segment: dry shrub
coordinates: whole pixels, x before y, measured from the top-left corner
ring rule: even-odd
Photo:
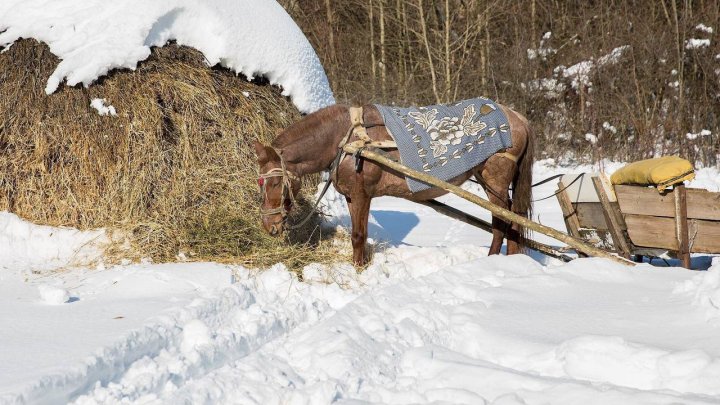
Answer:
[[[679,154],[702,166],[720,166],[720,1],[633,0],[573,1],[541,0],[436,1],[418,0],[348,0],[343,2],[300,0],[280,0],[310,39],[327,71],[337,98],[342,102],[350,101],[405,105],[423,105],[486,95],[528,116],[537,136],[539,157],[590,162],[605,158],[628,161],[660,155]],[[577,64],[596,63],[621,46],[625,50],[616,60],[585,72],[589,83],[573,87],[574,76],[565,76],[566,69]],[[561,89],[538,88],[538,83],[557,84]],[[710,41],[700,46],[691,46],[692,39]],[[587,142],[586,134],[592,134],[597,143]]]
[[[48,97],[44,92],[45,81],[59,61],[45,45],[31,40],[21,40],[0,55],[0,168],[0,209],[8,210],[36,223],[84,229],[102,227],[117,230],[112,252],[115,258],[150,257],[157,261],[173,260],[180,251],[195,259],[238,261],[253,265],[263,265],[282,260],[294,267],[309,261],[322,261],[338,254],[321,246],[317,218],[291,236],[294,243],[267,237],[259,225],[257,175],[252,140],[269,141],[277,132],[301,116],[277,87],[247,80],[224,69],[207,68],[201,53],[189,48],[171,45],[153,50],[151,57],[139,65],[136,71],[116,71],[88,88],[65,87]],[[103,98],[117,109],[117,116],[102,116],[89,105],[93,98]],[[310,211],[306,201],[299,210],[301,215]]]

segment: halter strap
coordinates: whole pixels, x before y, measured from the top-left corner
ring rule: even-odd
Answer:
[[[278,207],[266,210],[260,207],[260,212],[261,216],[265,216],[277,214],[281,214],[285,218],[288,212],[286,209],[284,204],[286,191],[287,190],[291,201],[295,206],[296,202],[292,187],[292,180],[300,181],[300,177],[288,170],[287,170],[285,162],[281,154],[277,150],[273,148],[280,159],[281,167],[271,169],[265,173],[259,175],[259,177],[264,179],[276,177],[282,177],[281,184],[281,202]],[[267,197],[265,182],[263,180],[262,189],[263,195]]]

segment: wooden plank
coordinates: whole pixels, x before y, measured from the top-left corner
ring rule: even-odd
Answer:
[[[641,247],[658,248],[678,251],[678,244],[675,232],[675,220],[671,218],[635,215],[631,214],[625,216],[629,236],[632,243]],[[694,253],[720,253],[720,221],[711,221],[692,219],[688,222],[689,250]]]
[[[691,219],[688,224],[689,242],[690,252],[701,253],[720,253],[720,221],[708,221],[695,219]]]
[[[621,211],[624,214],[648,215],[653,216],[670,217],[674,217],[675,213],[674,202],[674,197],[671,192],[663,194],[660,194],[656,189],[652,188],[636,186],[616,185],[615,190]]]
[[[593,183],[601,203],[605,220],[617,251],[625,257],[630,259],[631,250],[628,242],[625,237],[619,224],[613,208],[610,204],[610,202],[601,179],[597,176],[592,178]]]
[[[577,214],[580,228],[588,228],[607,231],[609,229],[604,216],[604,210],[601,203],[582,203],[572,204]],[[610,202],[610,205],[616,214],[616,220],[621,229],[625,230],[626,226],[619,211],[618,203]]]
[[[676,251],[678,248],[677,239],[675,235],[675,222],[673,218],[649,216],[630,214],[625,216],[628,234],[632,243],[638,246],[667,249]]]
[[[391,159],[378,152],[363,148],[358,148],[351,145],[344,145],[343,150],[350,154],[358,154],[363,157],[386,167],[430,185],[446,190],[489,211],[496,216],[510,222],[516,223],[526,228],[546,235],[564,243],[573,248],[589,255],[606,258],[616,262],[630,266],[635,266],[635,263],[588,244],[579,239],[563,233],[553,228],[540,224],[520,215],[491,203],[487,200],[454,185],[424,173],[414,170]]]
[[[603,211],[603,206],[599,203],[586,202],[582,203],[573,204],[576,212],[580,228],[584,228],[595,229],[603,231],[607,231],[609,229]]]
[[[688,218],[693,219],[713,220],[720,221],[720,193],[716,192],[711,192],[706,190],[696,189],[687,189],[687,202]]]
[[[566,187],[561,180],[558,184],[558,190],[563,190],[556,194],[563,216],[564,221],[569,234],[574,237],[579,238],[581,237],[579,230],[580,226],[576,211],[567,193]]]
[[[675,216],[674,196],[672,191],[662,194],[653,188],[636,186],[616,185],[615,191],[623,214],[632,214],[671,217]],[[699,189],[686,189],[688,219],[720,220],[720,193],[711,192]]]
[[[684,185],[682,184],[675,187],[673,191],[675,203],[675,215],[676,235],[678,243],[678,256],[680,259],[683,267],[690,269],[690,256],[688,234],[688,225],[686,197],[686,190]]]

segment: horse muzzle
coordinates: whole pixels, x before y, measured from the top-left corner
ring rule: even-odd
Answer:
[[[268,234],[274,237],[278,237],[278,236],[282,235],[285,230],[285,226],[286,220],[284,216],[279,220],[271,221],[271,218],[263,218],[263,226]]]
[[[283,223],[278,223],[280,224],[275,224],[271,225],[269,232],[270,235],[276,237],[281,235],[283,231],[284,225],[283,227]]]

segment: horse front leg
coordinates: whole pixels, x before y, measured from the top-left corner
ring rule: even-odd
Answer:
[[[364,266],[366,262],[365,253],[365,249],[368,232],[368,222],[371,198],[365,195],[355,195],[348,199],[348,206],[351,218],[352,227],[351,234],[351,238],[353,249],[353,261],[356,266]]]

